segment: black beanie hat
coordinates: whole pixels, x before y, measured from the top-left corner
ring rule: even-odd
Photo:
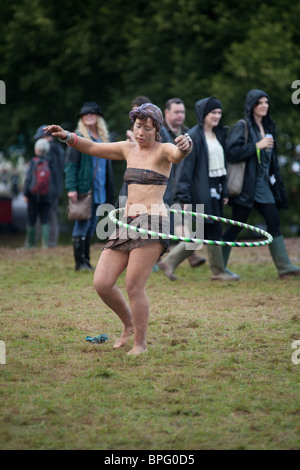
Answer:
[[[222,109],[222,103],[217,98],[213,97],[211,97],[207,102],[204,108],[203,117],[203,119],[209,113],[215,109]]]

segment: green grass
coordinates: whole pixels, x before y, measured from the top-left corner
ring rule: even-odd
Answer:
[[[225,284],[211,281],[208,265],[192,270],[185,261],[176,271],[180,281],[172,283],[160,272],[151,274],[147,286],[151,309],[148,336],[148,353],[135,357],[125,355],[133,342],[118,350],[111,349],[121,330],[119,320],[99,299],[94,291],[91,273],[75,273],[71,246],[47,250],[20,251],[6,248],[0,249],[1,302],[0,307],[0,340],[6,341],[6,364],[0,365],[0,449],[19,449],[185,450],[208,449],[300,449],[300,366],[292,363],[292,342],[300,337],[299,287],[300,278],[279,280],[266,247],[233,249],[230,267],[242,276],[241,282]],[[103,345],[93,345],[85,340],[85,336],[94,336],[105,332],[110,340]],[[295,239],[292,248],[293,261],[300,265],[300,239]],[[95,265],[100,252],[100,245],[92,245],[92,258]],[[117,282],[124,289],[124,274]]]

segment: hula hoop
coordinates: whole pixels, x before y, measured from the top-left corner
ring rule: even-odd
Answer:
[[[184,237],[156,232],[130,225],[115,218],[117,213],[125,210],[125,208],[119,208],[112,211],[108,214],[109,219],[116,225],[131,230],[135,232],[139,232],[145,235],[149,234],[150,236],[177,241],[182,241],[188,243],[192,242],[198,244],[212,245],[236,247],[252,247],[265,246],[271,244],[273,240],[273,238],[271,234],[254,226],[225,218],[207,214],[181,210],[167,209],[170,213],[188,215],[195,217],[198,217],[217,222],[221,222],[241,227],[257,233],[266,238],[266,240],[255,242],[241,242],[219,241]]]

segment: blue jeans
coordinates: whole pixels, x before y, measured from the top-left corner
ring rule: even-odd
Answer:
[[[92,209],[92,214],[90,219],[86,220],[76,220],[74,226],[72,234],[72,237],[80,237],[91,238],[94,233],[95,232],[98,220],[97,219],[96,212],[99,205],[100,204],[94,203],[93,202]]]

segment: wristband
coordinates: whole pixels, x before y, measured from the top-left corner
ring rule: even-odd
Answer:
[[[257,159],[258,159],[259,164],[261,164],[261,150],[256,146]]]
[[[75,140],[73,144],[67,143],[67,145],[72,147],[75,146],[78,140],[78,135],[75,133],[71,133],[75,136]]]
[[[59,141],[63,143],[68,143],[68,142],[71,138],[71,134],[70,132],[66,130],[67,134],[67,135],[66,139],[62,139],[58,138]]]

